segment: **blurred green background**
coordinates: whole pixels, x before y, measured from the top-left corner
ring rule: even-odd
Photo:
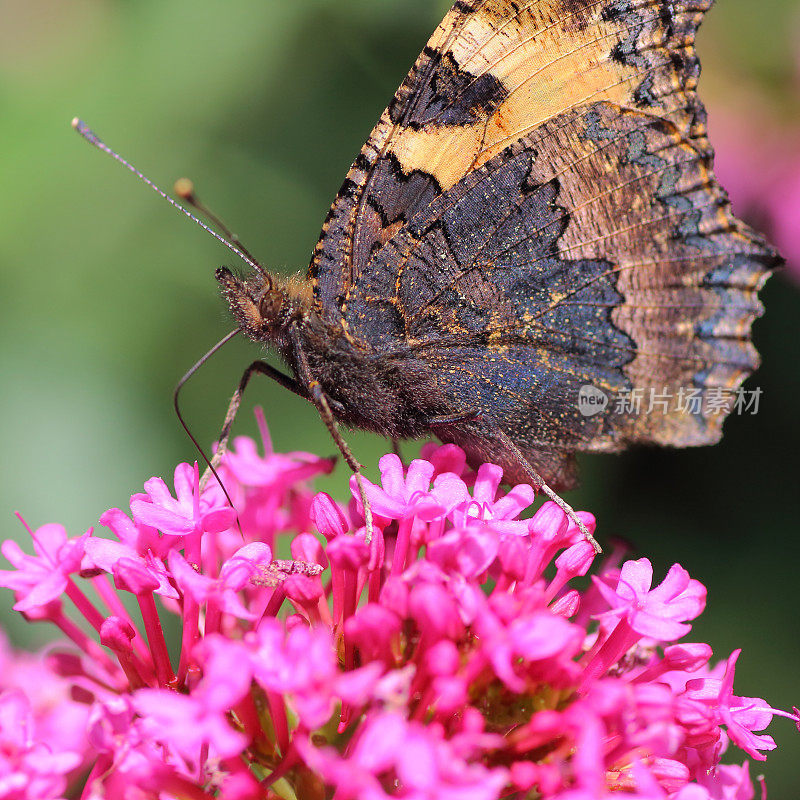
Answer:
[[[201,197],[230,224],[263,262],[278,269],[304,269],[327,209],[354,155],[449,3],[441,0],[240,0],[198,3],[182,0],[0,0],[0,402],[2,538],[21,533],[11,511],[21,510],[33,526],[58,520],[80,534],[109,506],[126,507],[128,496],[153,474],[169,476],[175,463],[196,458],[171,410],[171,390],[182,373],[231,327],[213,281],[214,267],[235,262],[232,255],[70,130],[69,121],[77,113],[165,189],[183,174],[194,179]],[[723,444],[697,451],[647,451],[584,460],[584,486],[567,499],[597,514],[600,540],[622,535],[653,560],[660,576],[676,560],[709,587],[709,608],[691,636],[711,643],[720,658],[742,646],[735,689],[787,709],[798,702],[798,476],[800,381],[797,353],[798,288],[791,271],[770,281],[763,295],[768,312],[755,330],[764,365],[750,385],[764,388],[760,414],[729,419]],[[800,118],[797,72],[800,8],[797,0],[719,0],[698,40],[705,71],[701,88],[712,122],[735,115],[790,129]],[[256,351],[236,341],[203,369],[186,391],[186,415],[200,441],[213,441],[235,382]],[[333,446],[311,406],[263,380],[247,398],[264,406],[278,448],[333,453]],[[797,798],[800,740],[791,723],[777,719],[770,730],[780,745],[765,767],[772,800]],[[17,641],[33,646],[47,633],[16,620],[4,591],[0,619]],[[373,464],[387,443],[356,433],[350,438],[360,460]],[[348,476],[341,468],[323,486],[342,498]],[[238,432],[255,432],[248,409],[240,417]]]

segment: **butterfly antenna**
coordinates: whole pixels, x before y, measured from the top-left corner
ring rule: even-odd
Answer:
[[[237,328],[229,333],[218,342],[191,367],[179,381],[173,393],[173,403],[175,412],[181,425],[219,485],[232,509],[236,510],[232,500],[217,471],[201,446],[189,428],[180,409],[179,400],[181,391],[190,378],[219,350],[239,333],[241,329]],[[237,513],[237,526],[239,524]]]
[[[200,200],[196,193],[194,184],[191,179],[184,177],[178,179],[173,186],[173,192],[186,203],[195,209],[208,220],[224,238],[244,253],[255,263],[260,263],[238,237],[225,223]]]
[[[72,121],[72,127],[88,142],[109,155],[116,161],[128,169],[142,181],[173,206],[231,250],[249,266],[263,275],[266,280],[271,280],[271,276],[259,262],[251,256],[235,237],[227,238],[214,230],[176,201],[129,162],[105,144],[83,121],[76,117]],[[223,225],[222,230],[228,231]],[[214,219],[216,225],[218,220]]]

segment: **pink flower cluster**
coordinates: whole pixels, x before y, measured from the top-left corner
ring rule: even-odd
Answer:
[[[92,694],[81,691],[80,682],[73,680],[78,662],[74,655],[54,650],[38,656],[13,650],[0,630],[0,798],[61,798],[69,780],[91,756],[86,732]]]
[[[60,526],[45,525],[32,533],[35,556],[6,541],[2,550],[15,569],[0,573],[0,584],[15,590],[16,608],[30,620],[53,622],[71,642],[72,654],[49,655],[46,663],[3,651],[0,684],[0,798],[131,798],[355,800],[496,800],[503,797],[591,800],[615,796],[654,800],[748,800],[754,796],[747,765],[720,765],[720,757],[731,742],[757,761],[776,745],[762,731],[776,712],[762,699],[735,696],[732,685],[738,652],[714,665],[709,645],[682,641],[706,603],[706,589],[677,564],[656,585],[648,559],[626,561],[620,548],[596,562],[595,552],[557,506],[547,502],[529,519],[520,518],[535,500],[532,488],[522,485],[500,492],[501,469],[487,463],[473,473],[459,447],[430,445],[406,468],[395,454],[381,458],[381,485],[366,484],[376,526],[368,543],[357,488],[347,508],[308,488],[307,479],[332,470],[333,462],[304,453],[274,454],[261,419],[265,454],[248,438],[237,439],[219,471],[238,511],[238,518],[215,483],[201,490],[197,466],[178,465],[172,489],[155,477],[131,501],[131,514],[112,508],[99,520],[112,534],[69,537]]]

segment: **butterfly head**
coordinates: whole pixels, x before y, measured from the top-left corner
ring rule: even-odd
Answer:
[[[250,338],[256,341],[274,341],[280,338],[287,325],[298,316],[299,304],[287,287],[270,276],[257,274],[247,278],[242,278],[226,268],[219,268],[215,274],[232,314],[242,331]]]

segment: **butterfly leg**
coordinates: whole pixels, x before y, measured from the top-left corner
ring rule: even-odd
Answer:
[[[571,506],[552,489],[547,485],[539,474],[533,467],[510,437],[497,426],[493,432],[496,439],[503,447],[507,453],[531,479],[535,489],[539,489],[563,511],[571,521],[575,523],[583,536],[592,546],[599,555],[603,550]]]
[[[355,476],[364,511],[367,544],[371,543],[374,527],[371,507],[366,492],[361,471],[361,466],[352,453],[347,443],[342,436],[332,410],[330,401],[319,382],[315,379],[302,347],[302,343],[295,327],[290,327],[288,331],[294,350],[297,366],[298,375],[305,385],[308,398],[313,402],[336,445]]]
[[[597,553],[601,553],[602,549],[573,509],[563,498],[548,485],[513,441],[502,429],[475,409],[469,409],[450,415],[430,419],[428,423],[431,428],[473,423],[478,425],[470,430],[471,439],[489,437],[495,446],[494,455],[498,460],[505,456],[528,478],[536,491],[541,491],[562,509],[569,519],[574,522],[584,537],[593,547]],[[451,436],[445,436],[442,441],[453,440]]]
[[[250,364],[244,372],[235,391],[230,400],[218,440],[218,446],[209,464],[202,477],[200,484],[201,489],[204,488],[211,476],[219,465],[226,451],[234,421],[236,417],[246,388],[253,375],[260,374],[270,378],[285,388],[307,399],[307,396],[298,383],[292,378],[284,374],[266,362],[258,360]]]

